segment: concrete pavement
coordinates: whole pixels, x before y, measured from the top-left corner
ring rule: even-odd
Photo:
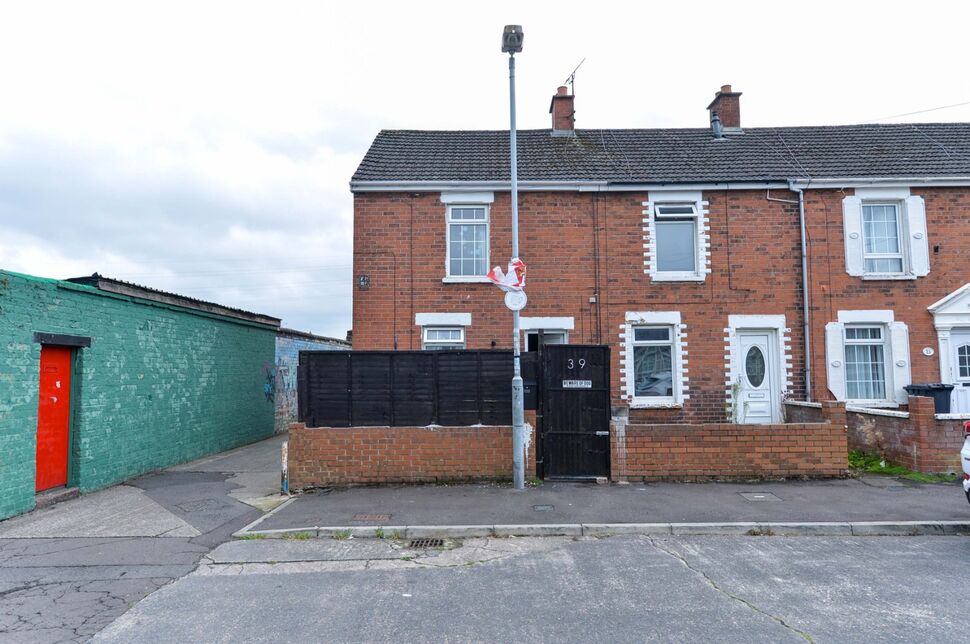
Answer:
[[[373,540],[243,541],[218,547],[196,571],[151,595],[95,637],[97,642],[204,641],[208,642],[361,641],[612,641],[623,642],[668,641],[808,642],[961,641],[970,630],[970,615],[956,594],[970,574],[970,539],[963,537],[886,537],[882,538],[686,537],[653,538],[632,536],[604,538],[469,539],[456,548],[413,553],[406,545]]]
[[[539,534],[545,526],[554,534],[587,534],[583,526],[625,525],[644,524],[657,526],[718,525],[779,526],[783,524],[830,524],[829,534],[853,534],[852,525],[862,526],[870,522],[891,522],[899,533],[908,533],[907,522],[919,524],[950,522],[941,526],[959,531],[970,528],[970,508],[959,484],[919,484],[890,477],[866,477],[860,479],[738,483],[595,485],[579,483],[545,483],[519,492],[507,486],[480,484],[377,487],[314,491],[300,496],[262,519],[251,531],[318,531],[323,535],[350,529],[362,536],[382,525],[388,531],[460,525],[466,529],[441,533],[453,536],[479,536],[491,534]],[[535,530],[514,532],[509,527],[531,527]],[[658,529],[654,532],[677,533],[676,528]],[[739,526],[738,532],[748,532],[748,527]]]
[[[84,641],[150,593],[193,570],[201,557],[215,546],[229,539],[234,531],[258,517],[279,486],[280,444],[285,437],[278,437],[134,480],[128,483],[48,507],[0,523],[0,639],[1,643]],[[277,493],[275,503],[283,499]]]

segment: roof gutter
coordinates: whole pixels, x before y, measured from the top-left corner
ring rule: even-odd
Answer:
[[[672,182],[628,183],[600,180],[578,181],[533,181],[518,181],[519,191],[562,191],[585,192],[638,192],[654,190],[721,190],[744,189],[785,189],[789,184],[785,181],[719,182]],[[350,185],[352,192],[429,192],[454,191],[509,191],[511,187],[508,181],[354,181]]]
[[[788,186],[798,186],[804,189],[810,187],[818,189],[825,188],[857,187],[875,185],[890,187],[909,187],[915,185],[924,185],[936,187],[959,186],[970,186],[970,176],[941,176],[937,177],[917,176],[909,176],[907,177],[832,177],[804,179],[789,179]]]
[[[922,177],[833,177],[818,179],[785,179],[772,181],[688,182],[622,182],[602,180],[531,180],[519,182],[519,190],[524,191],[622,192],[638,192],[654,190],[734,190],[757,189],[786,189],[796,186],[802,189],[812,188],[816,189],[872,186],[895,187],[929,186],[934,187],[959,187],[970,186],[970,176]],[[431,192],[454,191],[507,191],[511,189],[510,182],[489,180],[465,181],[450,180],[444,181],[387,180],[383,181],[354,181],[350,183],[351,192],[357,193],[372,192]]]

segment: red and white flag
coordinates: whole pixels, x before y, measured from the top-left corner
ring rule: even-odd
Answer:
[[[503,272],[501,268],[496,266],[488,272],[487,276],[490,281],[506,292],[524,290],[526,279],[526,265],[522,260],[516,257],[511,259],[508,265],[507,272]]]

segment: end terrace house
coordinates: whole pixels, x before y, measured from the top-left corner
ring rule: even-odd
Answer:
[[[893,408],[907,405],[907,384],[954,383],[953,412],[970,414],[970,123],[902,124],[758,128],[742,126],[740,93],[725,85],[715,95],[696,129],[576,129],[575,97],[561,87],[550,102],[551,128],[518,132],[521,258],[528,264],[528,307],[522,312],[523,346],[533,350],[538,342],[610,345],[613,406],[628,409],[632,423],[780,422],[786,400],[842,400],[854,406]],[[355,349],[408,350],[510,348],[511,314],[484,275],[491,265],[505,265],[510,254],[509,132],[385,130],[377,136],[352,179],[355,218],[353,331]]]

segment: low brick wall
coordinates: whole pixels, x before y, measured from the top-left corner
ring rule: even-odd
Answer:
[[[510,480],[512,476],[512,431],[510,426],[441,427],[307,427],[301,423],[294,423],[289,428],[288,467],[291,489],[324,486],[342,486],[397,483],[425,483],[480,480]],[[527,454],[526,477],[535,476],[535,443],[532,439]]]
[[[611,429],[611,474],[613,480],[689,480],[812,477],[837,477],[845,475],[847,468],[847,443],[844,413],[841,406],[833,405],[822,410],[831,422],[763,425],[717,424],[685,424],[654,425],[613,423]]]
[[[962,420],[936,420],[933,399],[925,397],[910,397],[907,411],[868,410],[848,409],[847,416],[849,449],[878,454],[892,463],[917,471],[931,473],[959,472],[961,468],[960,461],[960,452],[963,442]]]
[[[787,423],[807,423],[826,422],[821,403],[813,403],[790,401],[786,401],[784,405],[785,418]]]

